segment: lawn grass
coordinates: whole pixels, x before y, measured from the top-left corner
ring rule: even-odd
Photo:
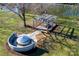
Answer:
[[[28,33],[33,32],[33,30],[26,28],[23,27],[23,21],[16,15],[10,12],[8,13],[9,12],[0,11],[0,55],[4,55],[2,56],[7,55],[11,55],[11,53],[10,53],[5,49],[4,45],[6,42],[8,38],[12,32],[24,33]],[[65,56],[70,55],[79,55],[79,42],[78,41],[74,41],[70,39],[66,38],[67,44],[63,39],[62,41],[63,37],[59,36],[57,36],[59,40],[61,40],[63,43],[64,44],[52,42],[53,43],[52,47],[53,45],[53,49],[50,49],[50,52],[43,55],[48,55],[53,56],[51,55],[56,56],[60,56],[67,55]],[[62,18],[58,18],[57,21],[58,23],[64,26],[71,27],[73,27],[77,30],[75,31],[78,36],[79,34],[79,25],[77,24],[78,22],[77,23],[78,19],[77,21],[75,16],[75,18],[73,17],[69,18],[71,19],[66,18],[68,19]],[[30,17],[29,14],[27,14],[27,19],[26,17],[27,21],[27,24],[32,24],[32,19],[34,18],[31,18],[35,16],[31,14],[30,13]],[[57,40],[57,38],[53,35],[52,35],[55,40]]]
[[[23,24],[21,19],[16,15],[12,13],[2,12],[4,11],[1,12],[0,10],[0,55],[10,55],[10,53],[5,50],[4,45],[7,41],[7,40],[11,33],[16,32],[21,33],[19,32],[24,33],[30,33],[31,32],[30,29],[27,29],[23,27]],[[28,17],[28,19],[29,19],[29,18]]]

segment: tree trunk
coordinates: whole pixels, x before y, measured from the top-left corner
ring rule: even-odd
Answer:
[[[22,13],[24,23],[24,27],[26,27],[26,23],[25,12],[25,4],[23,4]]]
[[[24,27],[26,27],[26,20],[24,18],[23,23],[24,21]]]

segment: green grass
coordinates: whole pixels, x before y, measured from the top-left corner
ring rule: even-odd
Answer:
[[[30,33],[32,31],[29,29],[27,29],[23,27],[23,24],[21,19],[16,15],[12,13],[2,12],[0,10],[0,55],[12,55],[8,52],[7,51],[4,46],[7,41],[8,38],[12,32],[16,32],[21,33],[19,32],[24,33]],[[30,19],[29,17],[28,20]]]
[[[33,30],[26,28],[23,27],[23,21],[16,15],[10,12],[8,13],[9,12],[0,11],[0,55],[11,55],[11,53],[6,50],[4,44],[5,46],[5,42],[6,43],[8,38],[12,32],[24,33],[28,33],[33,32]],[[45,55],[50,55],[50,56],[54,55],[56,56],[60,56],[63,55],[61,56],[65,55],[67,56],[68,55],[79,55],[79,42],[78,41],[74,41],[70,39],[65,39],[67,40],[67,44],[66,42],[62,40],[64,38],[60,36],[58,36],[58,39],[62,41],[63,44],[59,43],[51,42],[53,43],[52,47],[53,45],[53,49],[48,50],[51,51],[49,53],[45,53]],[[77,24],[78,22],[77,21],[79,20],[76,20],[76,17],[72,17],[68,18],[59,18],[57,19],[58,23],[64,26],[71,27],[73,27],[77,30],[75,31],[78,36],[79,34],[79,25]],[[26,17],[27,21],[27,24],[31,24],[30,23],[32,24],[32,17],[36,17],[35,16],[31,14],[27,14],[27,19]],[[53,34],[53,38],[56,40],[57,40],[54,35]]]
[[[67,17],[59,18],[57,19],[57,23],[61,24],[62,25],[68,27],[66,28],[72,27],[70,28],[75,28],[75,32],[78,36],[79,34],[79,21],[78,17],[73,17],[75,16],[71,17],[73,16],[66,18]]]

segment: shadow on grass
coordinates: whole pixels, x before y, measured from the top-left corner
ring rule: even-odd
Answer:
[[[70,49],[70,50],[69,55],[73,55],[71,54],[70,53],[73,53],[74,56],[78,56],[79,54],[78,53],[78,49],[75,48],[66,41],[66,37],[64,36],[62,40],[59,39],[56,34],[58,33],[55,33],[55,36],[56,40],[58,40],[58,42],[56,41],[56,43],[58,43],[63,44],[61,45],[65,46]],[[74,38],[74,39],[79,39],[77,38],[76,38],[73,36],[71,37],[73,38],[68,37],[71,39],[73,39]],[[65,43],[62,41],[65,40]]]
[[[37,48],[31,50],[27,52],[17,52],[20,53],[23,55],[34,56],[40,56],[44,54],[45,53],[49,53],[45,50],[40,48],[35,47]]]
[[[70,27],[68,29],[65,34],[64,32],[63,34],[63,32],[65,28],[64,26],[60,32],[53,31],[54,34],[60,36],[64,37],[64,39],[67,38],[71,39],[75,41],[79,41],[79,36],[74,34],[75,29]]]

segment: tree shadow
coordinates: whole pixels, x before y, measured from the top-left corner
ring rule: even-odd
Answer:
[[[68,43],[67,39],[70,39],[75,41],[79,41],[79,36],[76,35],[74,35],[74,30],[76,30],[74,28],[69,28],[67,29],[66,33],[63,33],[63,31],[65,27],[64,28],[62,28],[62,30],[60,32],[55,32],[54,30],[53,32],[48,32],[49,35],[50,35],[50,38],[49,39],[52,39],[52,41],[49,41],[53,43],[54,42],[54,43],[60,43],[62,47],[65,46],[71,50],[71,52],[73,52],[74,53],[74,55],[78,55],[77,53],[75,54],[75,52],[72,50],[76,48],[73,48],[73,46]],[[49,44],[48,45],[46,45],[46,48],[48,46],[52,48],[54,48],[52,47],[52,44],[49,46]],[[61,36],[62,37],[62,39],[59,39],[59,37],[58,36]],[[48,48],[48,51],[50,51],[51,52],[50,49]],[[54,37],[53,37],[53,34],[54,34]],[[44,44],[45,44],[45,41]],[[43,33],[45,35],[44,33]],[[47,41],[49,43],[48,41]],[[54,38],[55,37],[55,38]],[[70,52],[69,52],[70,53]]]

